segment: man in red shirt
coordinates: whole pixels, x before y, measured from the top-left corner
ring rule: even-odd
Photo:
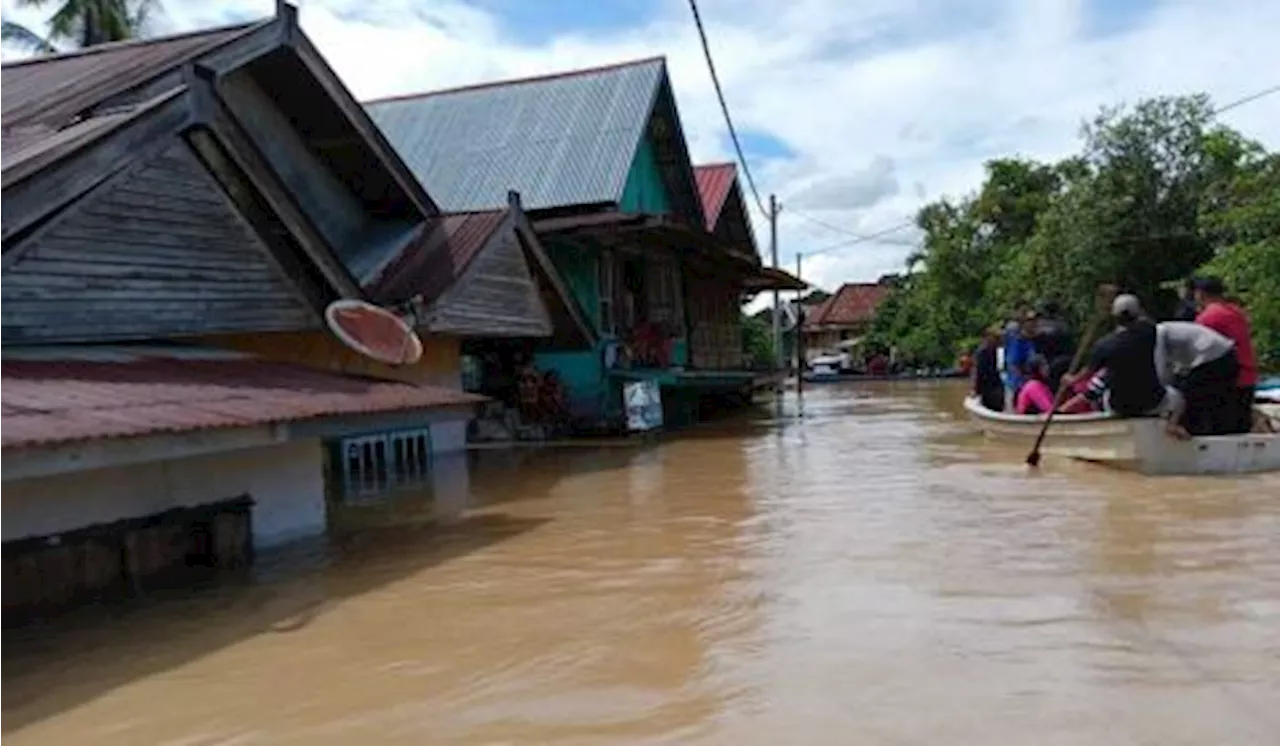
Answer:
[[[1239,366],[1239,372],[1236,384],[1237,400],[1233,402],[1236,422],[1235,432],[1245,433],[1252,429],[1253,403],[1258,376],[1257,364],[1251,337],[1250,321],[1245,311],[1225,298],[1225,289],[1221,280],[1214,277],[1206,277],[1195,280],[1195,298],[1199,311],[1195,321],[1225,336],[1234,342]]]

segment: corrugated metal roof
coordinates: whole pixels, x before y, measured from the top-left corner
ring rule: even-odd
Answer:
[[[500,209],[507,204],[509,190],[519,191],[525,210],[618,201],[665,72],[665,60],[656,58],[595,69],[368,102],[366,108],[392,145],[443,209],[454,212]]]
[[[508,214],[506,209],[480,212],[449,214],[430,221],[422,231],[388,267],[369,289],[372,296],[385,301],[401,301],[421,294],[428,303],[435,300],[450,286],[460,278],[475,257],[489,241]]]
[[[736,181],[736,166],[732,163],[719,163],[694,166],[694,175],[708,231],[714,231],[722,210]]]
[[[186,348],[92,348],[6,349],[0,395],[4,426],[0,441],[6,449],[78,441],[219,428],[243,427],[329,416],[409,410],[476,403],[484,398],[443,387],[420,386],[345,376],[319,370],[263,361],[244,354]]]
[[[4,128],[43,126],[60,129],[105,100],[169,70],[182,62],[235,39],[273,21],[269,19],[258,23],[237,25],[154,39],[105,44],[63,54],[34,57],[4,64],[0,72],[1,120]]]

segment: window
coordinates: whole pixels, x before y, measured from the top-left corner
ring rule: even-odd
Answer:
[[[431,445],[429,429],[423,428],[344,439],[340,443],[343,495],[347,497],[366,497],[405,487],[419,486],[426,483],[430,471]]]
[[[600,333],[605,334],[613,334],[616,330],[616,320],[614,302],[614,265],[612,253],[602,252],[599,256],[597,262],[597,279],[599,294],[599,313]]]

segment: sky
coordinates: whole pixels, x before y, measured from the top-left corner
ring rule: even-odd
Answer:
[[[804,260],[803,277],[826,289],[900,270],[916,236],[913,228],[831,250],[850,236],[820,225],[813,219],[864,235],[909,222],[920,205],[943,196],[960,197],[979,186],[986,159],[1018,155],[1052,160],[1076,149],[1080,123],[1100,108],[1152,96],[1206,92],[1220,105],[1280,83],[1273,47],[1280,24],[1280,3],[1273,0],[857,0],[700,0],[700,8],[725,94],[763,200],[772,192],[782,202],[778,249],[782,265],[794,271],[796,252],[817,254]],[[734,154],[686,0],[301,0],[301,25],[358,99],[369,98],[665,55],[694,162],[730,160]],[[162,0],[162,12],[152,19],[152,34],[258,19],[274,12],[272,0]],[[1280,148],[1280,93],[1227,112],[1222,120],[1274,149]],[[40,28],[57,0],[41,11],[2,0],[4,19]],[[756,209],[755,228],[760,250],[769,261],[767,221]]]

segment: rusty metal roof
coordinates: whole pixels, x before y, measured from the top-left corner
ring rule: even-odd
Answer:
[[[0,69],[1,122],[5,131],[20,127],[29,128],[43,126],[56,130],[61,129],[106,100],[168,71],[185,61],[236,39],[275,20],[269,19],[262,22],[236,25],[153,39],[105,44],[62,54],[39,56],[6,63]]]
[[[507,209],[477,212],[449,214],[430,220],[419,233],[368,288],[372,296],[383,301],[401,301],[420,294],[428,303],[435,300],[449,287],[461,277],[474,258],[489,241],[508,216]]]
[[[722,210],[728,199],[737,178],[736,167],[733,163],[717,163],[694,166],[694,175],[708,231],[714,231]]]
[[[605,67],[366,102],[365,107],[402,158],[443,209],[453,212],[499,209],[506,206],[510,189],[520,192],[525,210],[618,202],[666,72],[664,59],[654,58]]]
[[[80,441],[221,428],[244,427],[333,416],[411,410],[471,404],[483,401],[482,397],[450,389],[346,376],[314,369],[268,362],[241,353],[197,348],[139,346],[6,349],[0,391],[3,426],[0,443],[6,449]]]

